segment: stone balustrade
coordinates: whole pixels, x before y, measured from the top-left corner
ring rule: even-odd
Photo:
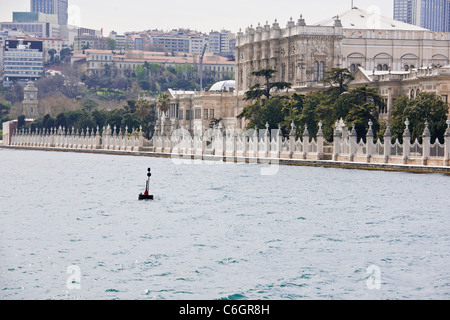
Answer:
[[[49,148],[72,149],[118,150],[125,151],[143,151],[144,139],[141,127],[137,133],[134,128],[131,134],[128,133],[128,127],[125,128],[125,133],[120,130],[118,134],[115,126],[113,130],[109,125],[106,128],[104,127],[101,134],[98,126],[95,130],[89,128],[80,130],[76,129],[67,130],[63,127],[40,130],[32,131],[28,129],[22,129],[14,133],[11,138],[11,146],[23,146]]]
[[[193,136],[187,129],[178,129],[168,133],[162,133],[156,132],[152,140],[155,153],[162,153],[186,155],[207,155],[238,158],[283,159],[323,160],[323,146],[324,142],[323,133],[320,127],[317,139],[311,139],[306,128],[302,138],[295,138],[295,127],[292,123],[292,129],[289,138],[284,138],[279,127],[277,130],[269,130],[269,125],[266,125],[266,129],[258,130],[257,128],[238,133],[236,130],[226,130],[220,127],[216,127],[203,133],[194,132]]]
[[[192,134],[189,130],[181,128],[164,131],[156,130],[152,140],[145,142],[141,128],[137,131],[133,129],[130,135],[127,127],[124,132],[108,126],[100,132],[99,128],[82,130],[67,130],[63,128],[31,131],[24,128],[14,133],[11,139],[11,146],[71,149],[89,149],[127,151],[131,152],[144,151],[144,144],[150,145],[148,152],[178,156],[186,155],[193,156],[212,156],[230,158],[272,159],[313,160],[326,160],[324,149],[325,141],[322,130],[322,126],[320,122],[317,138],[311,138],[306,126],[301,138],[296,138],[296,126],[292,124],[292,129],[288,137],[283,136],[280,127],[276,130],[269,130],[269,125],[264,129],[255,129],[239,132],[218,126],[202,133],[196,131]],[[379,139],[375,141],[371,122],[365,140],[358,141],[355,126],[351,129],[341,120],[335,124],[331,159],[326,161],[336,162],[415,165],[422,166],[450,166],[450,120],[442,143],[437,139],[433,143],[427,122],[422,138],[422,144],[418,140],[412,141],[409,129],[409,121],[405,122],[405,129],[402,144],[397,140],[393,143],[389,123],[384,134],[384,143]]]
[[[411,142],[411,134],[409,128],[410,123],[406,119],[405,126],[405,130],[403,134],[403,144],[397,139],[393,143],[389,123],[387,123],[387,128],[384,134],[384,143],[380,139],[374,141],[372,127],[373,123],[369,122],[369,127],[365,143],[363,140],[357,141],[357,135],[354,125],[350,132],[346,124],[342,120],[336,123],[334,133],[333,160],[345,162],[374,163],[414,165],[429,166],[450,166],[450,119],[447,123],[448,127],[445,133],[445,141],[442,143],[437,139],[431,144],[431,136],[427,122],[426,122],[421,144],[417,139]]]

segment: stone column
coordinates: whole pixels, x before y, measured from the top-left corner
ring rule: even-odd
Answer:
[[[384,159],[385,163],[387,163],[389,162],[391,147],[392,133],[391,135],[389,120],[387,123],[387,127],[384,136]]]
[[[307,160],[307,155],[309,151],[310,139],[309,130],[308,132],[308,127],[305,123],[305,129],[303,135],[303,159]]]
[[[267,158],[269,155],[271,147],[271,135],[269,130],[269,126],[270,127],[268,123],[266,123],[266,128],[264,140],[264,158]]]
[[[320,121],[318,125],[319,127],[319,129],[317,135],[317,159],[319,160],[323,160],[324,158],[324,135],[322,129],[323,123]]]
[[[410,123],[408,119],[408,117],[405,122],[405,130],[403,134],[403,163],[406,164],[407,164],[410,157],[411,134],[409,128]]]
[[[424,132],[422,136],[423,140],[422,145],[422,163],[425,167],[428,163],[428,160],[430,156],[431,135],[431,134],[429,130],[429,124],[427,120],[425,123],[425,127]]]
[[[281,128],[281,124],[280,126],[279,124],[277,132],[276,145],[276,158],[281,158],[281,154],[283,141],[283,137]]]
[[[255,127],[253,137],[253,147],[252,154],[254,158],[256,158],[258,157],[258,153],[259,139],[258,130],[256,126]]]
[[[353,123],[352,129],[349,136],[350,150],[350,155],[349,159],[352,163],[353,162],[357,152],[357,138],[356,125],[357,124]]]
[[[141,151],[143,150],[144,146],[144,138],[142,130],[142,126],[140,126],[139,129],[139,136],[138,141],[139,139],[139,145],[138,150]]]
[[[444,166],[450,166],[450,120],[447,120],[447,129],[444,135],[445,140],[444,141],[445,148],[444,161]]]
[[[371,121],[369,121],[369,128],[366,137],[366,143],[367,159],[367,163],[369,163],[371,162],[371,158],[373,154],[374,146],[374,136],[372,128],[373,124],[373,122]]]
[[[294,122],[292,122],[291,125],[291,130],[289,136],[289,158],[292,159],[295,151],[295,142],[296,134],[295,127],[296,129]]]
[[[333,159],[334,161],[338,161],[338,157],[340,153],[340,148],[342,133],[339,129],[339,125],[338,122],[336,122],[334,130],[333,140],[334,144],[333,149],[334,149],[333,154]]]

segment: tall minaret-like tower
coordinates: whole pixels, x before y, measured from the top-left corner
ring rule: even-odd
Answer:
[[[34,83],[30,81],[24,89],[23,111],[26,118],[29,119],[35,119],[39,117],[38,102],[38,90]]]

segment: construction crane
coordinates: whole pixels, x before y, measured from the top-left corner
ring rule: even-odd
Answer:
[[[207,46],[207,44],[205,44],[203,49],[202,54],[200,58],[200,92],[204,91],[203,90],[203,61]]]

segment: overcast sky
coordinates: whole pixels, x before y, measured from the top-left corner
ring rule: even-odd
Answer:
[[[332,17],[350,9],[352,0],[226,0],[222,1],[200,0],[69,0],[69,23],[89,28],[98,29],[104,28],[104,34],[107,35],[112,30],[122,33],[126,31],[138,31],[150,29],[159,29],[168,30],[178,28],[186,28],[206,32],[213,30],[227,29],[236,32],[251,25],[263,24],[268,20],[271,24],[276,18],[283,28],[291,16],[297,21],[301,13],[309,25]],[[30,0],[0,0],[0,21],[12,21],[12,11],[29,11],[30,5]],[[354,6],[365,9],[375,6],[379,8],[382,15],[393,18],[393,0],[354,0]]]

